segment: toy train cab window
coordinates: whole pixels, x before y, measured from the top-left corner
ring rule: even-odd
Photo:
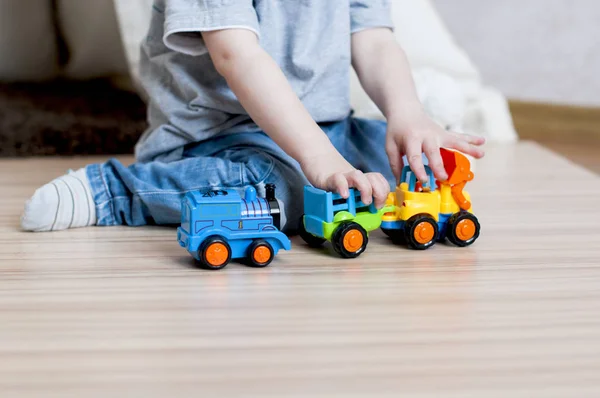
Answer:
[[[183,203],[182,208],[182,219],[181,226],[180,228],[189,233],[190,232],[191,218],[191,208],[185,203]]]
[[[214,190],[187,193],[182,202],[182,214],[181,225],[178,229],[178,241],[203,267],[214,270],[223,268],[233,259],[245,259],[249,265],[256,267],[268,266],[280,249],[291,250],[291,243],[288,237],[280,231],[280,211],[278,202],[275,197],[275,187],[268,184],[266,198],[258,198],[255,188],[247,187],[242,198],[236,190]]]

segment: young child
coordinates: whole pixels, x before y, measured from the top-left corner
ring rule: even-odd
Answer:
[[[439,152],[440,147],[452,148],[479,158],[483,156],[483,138],[461,135],[445,131],[427,117],[418,99],[406,57],[394,38],[388,0],[156,0],[149,33],[142,47],[141,77],[149,98],[149,128],[136,146],[136,163],[127,167],[116,160],[91,165],[56,179],[38,189],[26,204],[22,220],[23,229],[31,231],[52,231],[89,226],[176,224],[180,222],[180,202],[185,192],[213,188],[242,188],[251,184],[263,195],[265,183],[274,183],[285,215],[282,219],[283,231],[294,232],[302,212],[303,187],[308,184],[347,196],[349,187],[360,189],[363,203],[382,206],[390,190],[398,181],[404,154],[420,181],[427,181],[422,158],[424,152],[437,179],[447,179]],[[387,122],[353,119],[350,107],[350,67],[355,69],[363,87],[386,117]]]

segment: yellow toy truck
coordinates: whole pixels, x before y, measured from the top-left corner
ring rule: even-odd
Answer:
[[[396,242],[406,242],[411,249],[424,250],[446,239],[456,246],[465,247],[474,243],[479,237],[481,228],[477,218],[473,213],[469,194],[463,190],[467,182],[471,181],[475,177],[470,168],[470,162],[463,154],[442,148],[441,153],[445,168],[449,177],[447,181],[436,181],[430,166],[425,166],[430,181],[424,185],[418,182],[410,167],[406,166],[403,170],[400,183],[395,192],[390,193],[385,206],[393,206],[394,212],[386,212],[383,216],[381,228],[383,232]]]

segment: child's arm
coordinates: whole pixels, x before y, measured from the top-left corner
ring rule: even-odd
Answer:
[[[403,51],[397,43],[391,30],[383,28],[379,29],[367,29],[352,35],[352,62],[363,87],[388,120],[388,128],[386,148],[392,168],[398,180],[402,167],[402,156],[406,155],[410,165],[419,180],[425,183],[428,179],[422,161],[422,152],[426,154],[436,178],[444,181],[447,177],[439,151],[440,147],[452,148],[481,159],[485,155],[480,146],[485,143],[483,138],[447,132],[431,120],[425,113],[418,99],[407,59]]]
[[[252,118],[285,152],[298,161],[309,181],[319,188],[337,192],[347,198],[349,186],[360,190],[363,202],[370,205],[373,196],[376,204],[380,208],[384,203],[391,187],[382,175],[373,173],[365,174],[357,170],[342,157],[310,115],[294,92],[278,65],[260,46],[257,37],[253,32],[243,29],[229,29],[203,33],[203,37],[211,57],[219,73],[224,77],[242,105]]]

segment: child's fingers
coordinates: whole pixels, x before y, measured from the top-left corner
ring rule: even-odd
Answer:
[[[336,173],[333,177],[333,186],[331,190],[337,192],[344,198],[347,199],[349,196],[349,186],[347,178],[342,174],[340,173]]]
[[[428,176],[425,170],[422,157],[422,141],[415,139],[410,139],[405,142],[404,147],[409,164],[412,170],[416,176],[422,183],[426,183],[428,180]]]
[[[370,182],[372,187],[373,195],[375,201],[375,205],[378,209],[382,208],[385,202],[390,191],[390,186],[386,179],[379,173],[369,173],[366,175]]]
[[[388,181],[381,173],[377,173],[377,174],[381,181],[387,192],[386,195],[389,194],[390,190],[393,188],[395,188],[395,186],[391,187]]]
[[[454,138],[465,141],[470,144],[478,146],[485,144],[486,140],[484,137],[477,136],[466,134],[453,133]]]
[[[372,187],[370,182],[366,176],[359,170],[354,171],[346,174],[349,184],[359,190],[361,194],[361,200],[365,205],[369,205],[372,203],[373,195]]]
[[[390,140],[386,146],[386,151],[391,168],[394,175],[397,181],[399,181],[401,176],[401,172],[403,167],[403,162],[401,154],[400,149],[396,142]]]
[[[473,145],[463,140],[456,138],[452,138],[447,146],[451,148],[472,156],[476,158],[482,158],[485,154],[483,150],[479,147]]]
[[[441,181],[446,181],[448,178],[440,152],[439,145],[433,140],[429,140],[424,142],[424,150],[427,157],[429,161],[429,165],[433,172],[436,178]]]

